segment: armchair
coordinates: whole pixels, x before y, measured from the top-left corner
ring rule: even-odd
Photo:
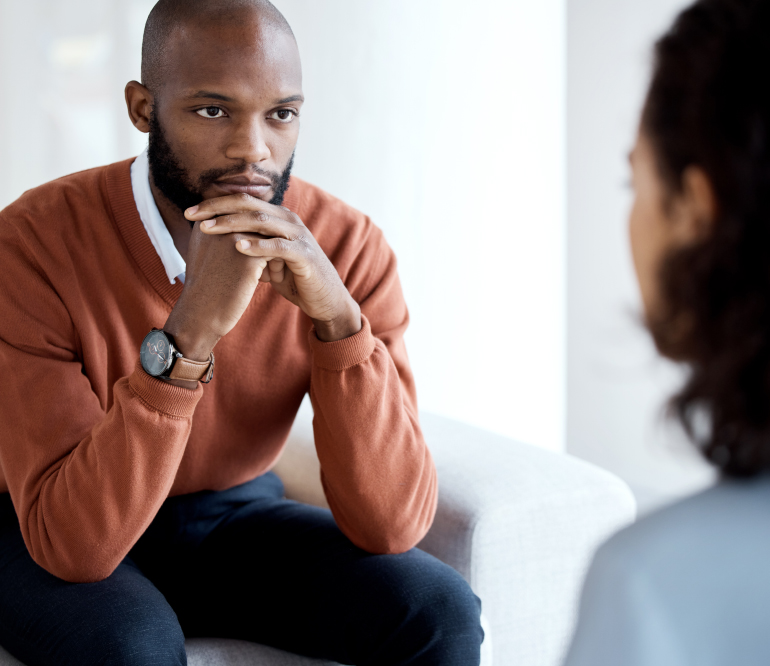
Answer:
[[[553,453],[435,415],[420,414],[424,432],[434,457],[439,475],[439,506],[434,525],[419,546],[461,572],[482,601],[486,638],[482,652],[482,666],[558,666],[572,630],[582,580],[595,549],[611,533],[635,519],[635,502],[626,484],[607,472],[567,455]],[[327,507],[321,487],[312,431],[312,411],[307,400],[300,410],[285,451],[274,470],[284,481],[287,498]],[[300,657],[260,645],[224,639],[192,639],[187,641],[189,666],[335,666],[329,662]],[[18,661],[0,648],[0,666],[22,666]]]

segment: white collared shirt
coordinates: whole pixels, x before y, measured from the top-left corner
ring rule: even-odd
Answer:
[[[133,195],[140,217],[150,239],[163,264],[170,282],[173,285],[177,279],[183,284],[185,279],[186,263],[177,249],[159,211],[150,188],[148,155],[146,148],[133,162],[130,170]]]

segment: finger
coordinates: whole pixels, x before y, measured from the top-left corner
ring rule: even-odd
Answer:
[[[283,283],[285,263],[283,259],[273,259],[268,263],[268,267],[270,276],[270,281],[278,284]]]
[[[269,262],[266,259],[260,258],[256,260],[256,267],[259,272],[258,281],[265,281],[269,282],[269,270],[267,270]],[[264,275],[268,275],[267,280],[263,280]]]
[[[274,205],[244,193],[239,193],[205,200],[196,206],[186,209],[185,216],[188,220],[199,221],[222,215],[226,215],[245,212],[262,211],[277,217],[288,217],[287,212],[283,207]]]
[[[272,238],[276,237],[293,240],[300,236],[301,232],[299,227],[285,220],[271,215],[263,211],[227,215],[205,220],[201,224],[201,232],[211,235],[217,235],[233,233],[240,233],[259,234],[264,238]]]
[[[236,242],[236,249],[245,255],[257,257],[268,257],[272,260],[277,259],[281,259],[287,262],[298,259],[299,255],[294,242],[283,238],[272,238],[264,239],[258,238],[253,235],[245,238],[238,234]]]

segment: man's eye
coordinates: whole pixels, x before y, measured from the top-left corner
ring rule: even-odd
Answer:
[[[196,111],[196,113],[201,116],[207,118],[217,118],[224,117],[224,111],[219,107],[213,106],[202,108]]]
[[[295,111],[288,109],[281,109],[274,112],[270,115],[270,118],[278,121],[284,123],[288,123],[292,121],[297,115]]]

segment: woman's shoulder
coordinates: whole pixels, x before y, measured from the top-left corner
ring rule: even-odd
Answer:
[[[600,548],[593,563],[590,578],[601,579],[601,586],[612,584],[626,590],[630,596],[644,598],[645,602],[681,611],[694,608],[701,604],[712,605],[715,597],[741,615],[746,610],[745,605],[759,605],[770,612],[770,563],[767,558],[770,547],[770,475],[747,480],[723,481],[711,488],[650,514],[614,536]],[[737,589],[745,591],[738,595],[733,592]]]
[[[581,601],[580,617],[566,666],[607,666],[621,663],[630,666],[662,666],[687,664],[720,665],[737,663],[748,666],[766,664],[770,648],[770,634],[764,624],[770,611],[770,562],[766,559],[770,546],[770,477],[751,480],[722,482],[712,488],[649,515],[612,537],[600,548],[588,574]]]
[[[605,555],[620,556],[625,560],[632,559],[647,567],[673,567],[683,559],[691,564],[697,561],[719,558],[721,562],[727,553],[732,560],[737,554],[736,545],[748,556],[760,554],[751,545],[770,547],[770,474],[751,479],[723,481],[708,489],[649,514],[611,538],[602,550]]]

